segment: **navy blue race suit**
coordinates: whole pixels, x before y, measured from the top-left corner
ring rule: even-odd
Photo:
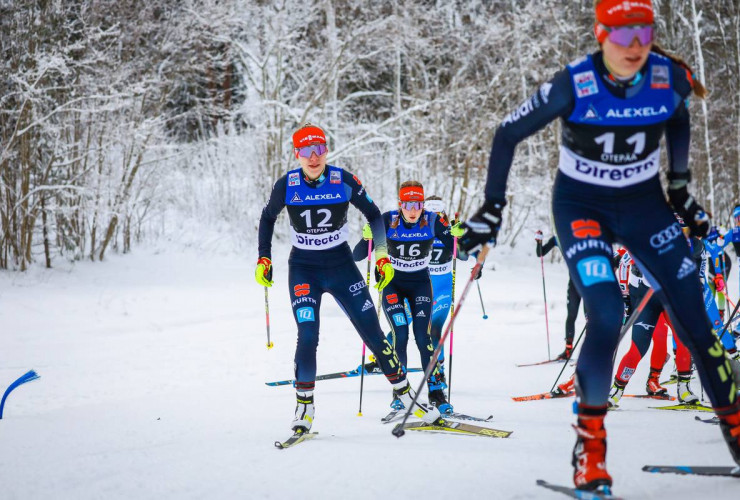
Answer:
[[[385,232],[380,212],[357,177],[338,167],[327,165],[325,172],[316,181],[309,181],[299,169],[291,171],[276,182],[260,219],[259,232],[259,256],[270,258],[272,234],[277,217],[286,205],[290,221],[293,246],[289,259],[289,290],[294,318],[299,329],[295,357],[295,377],[297,390],[313,391],[316,374],[316,352],[318,344],[320,323],[319,312],[323,293],[328,293],[334,297],[347,315],[364,342],[376,357],[383,372],[392,384],[403,382],[405,377],[396,354],[383,335],[367,285],[354,262],[347,240],[348,230],[346,226],[348,207],[350,203],[359,209],[367,219],[372,229],[377,246],[376,254],[386,252]]]
[[[404,308],[404,302],[407,301],[411,312],[415,342],[419,350],[423,369],[427,367],[434,350],[430,335],[433,293],[428,265],[431,258],[431,250],[436,237],[449,249],[453,249],[454,242],[447,221],[436,213],[424,211],[416,223],[407,223],[398,210],[386,212],[382,216],[386,231],[385,236],[388,243],[388,254],[395,271],[394,277],[390,284],[383,289],[383,308],[392,332],[393,345],[403,366],[407,366],[407,346],[409,338],[409,323]],[[429,390],[439,389],[441,376],[438,369],[433,371],[428,380]],[[362,239],[353,250],[355,260],[361,260],[366,252],[366,243]]]
[[[645,65],[629,83],[618,82],[605,68],[601,51],[573,62],[540,87],[536,93],[503,121],[494,136],[485,194],[488,202],[505,199],[506,183],[516,145],[558,117],[562,121],[562,135],[559,168],[554,184],[552,206],[556,233],[571,275],[589,313],[586,334],[575,373],[580,413],[598,415],[605,411],[623,314],[621,293],[610,264],[613,243],[618,242],[628,248],[643,272],[656,287],[656,293],[669,315],[680,339],[691,351],[707,393],[715,409],[728,407],[735,402],[737,392],[723,348],[711,333],[711,326],[703,307],[696,263],[692,260],[689,248],[662,190],[659,175],[660,138],[665,134],[671,176],[675,179],[687,179],[690,124],[686,101],[693,87],[687,70],[665,57],[652,52]]]

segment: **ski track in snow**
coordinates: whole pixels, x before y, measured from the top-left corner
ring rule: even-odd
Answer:
[[[408,432],[399,440],[378,420],[389,411],[390,387],[382,376],[366,377],[362,417],[358,417],[359,378],[317,382],[316,439],[288,450],[276,450],[272,442],[289,438],[294,404],[293,387],[266,387],[265,381],[291,378],[296,333],[287,293],[287,246],[276,244],[275,285],[269,292],[273,350],[266,349],[263,289],[253,282],[254,256],[210,256],[139,249],[127,256],[112,256],[104,263],[59,264],[52,271],[36,267],[25,273],[0,273],[0,384],[3,388],[31,368],[42,377],[15,390],[8,399],[0,429],[0,496],[4,499],[170,499],[231,498],[372,499],[402,495],[454,498],[560,498],[534,484],[536,479],[571,485],[570,453],[574,443],[572,399],[514,403],[510,398],[549,390],[562,364],[517,368],[515,364],[546,360],[547,350],[539,259],[530,249],[493,248],[480,285],[489,319],[484,321],[474,285],[455,326],[451,400],[458,411],[479,416],[495,415],[489,427],[515,431],[508,440]],[[627,498],[740,498],[740,483],[736,479],[655,475],[640,471],[644,464],[730,465],[732,461],[717,427],[694,422],[694,412],[661,412],[647,408],[663,402],[625,398],[619,411],[608,414],[608,466],[615,480],[614,493]],[[321,312],[322,330],[318,353],[319,374],[355,368],[360,362],[361,340],[334,301],[325,295]],[[564,263],[546,263],[552,357],[562,351],[567,275]],[[643,360],[626,392],[642,393],[649,368]],[[472,264],[458,263],[458,298]],[[409,363],[420,364],[414,343],[410,341]],[[629,335],[620,346],[620,357],[629,346]],[[738,290],[736,272],[728,289]],[[420,378],[417,373],[410,378],[415,388]],[[561,382],[573,372],[567,367]],[[576,333],[584,326],[580,315]]]

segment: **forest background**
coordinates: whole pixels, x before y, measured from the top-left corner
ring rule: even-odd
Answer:
[[[467,216],[481,203],[492,136],[502,119],[567,63],[595,49],[592,0],[500,0],[496,1],[276,0],[0,0],[0,269],[25,270],[34,263],[51,267],[56,259],[102,261],[108,251],[127,253],[138,243],[161,242],[191,246],[202,252],[235,251],[253,255],[260,212],[275,180],[296,165],[289,137],[306,120],[324,127],[329,134],[330,162],[357,173],[382,211],[393,208],[399,183],[410,178],[423,181],[427,193],[441,195],[452,211]],[[652,0],[658,11],[657,39],[663,47],[687,60],[711,92],[707,101],[692,99],[692,191],[721,224],[728,224],[740,187],[740,0]],[[519,146],[509,186],[508,203],[500,243],[514,245],[521,234],[549,227],[549,195],[557,164],[560,127],[556,122]],[[350,224],[357,230],[362,222],[359,211],[350,212]],[[287,234],[287,219],[283,216],[276,237]]]

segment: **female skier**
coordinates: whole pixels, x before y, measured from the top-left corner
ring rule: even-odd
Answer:
[[[291,171],[276,181],[260,219],[259,230],[259,257],[255,274],[256,282],[269,288],[272,284],[271,242],[277,216],[286,205],[291,225],[292,250],[289,259],[289,291],[294,318],[299,331],[294,364],[297,405],[291,428],[297,433],[307,432],[311,428],[315,412],[313,395],[316,375],[316,355],[319,333],[319,311],[323,294],[328,293],[336,299],[369,349],[373,352],[384,374],[393,387],[394,396],[407,405],[411,404],[413,394],[395,352],[384,337],[366,284],[354,262],[347,241],[347,211],[350,203],[359,209],[368,220],[374,236],[378,289],[384,289],[395,275],[388,256],[384,229],[380,212],[357,177],[338,167],[327,164],[328,149],[324,130],[307,123],[293,134],[293,146],[300,168]],[[435,407],[428,412],[420,405],[416,412],[425,421],[434,422],[441,416]]]
[[[423,367],[428,366],[434,349],[430,336],[433,294],[429,268],[433,242],[438,238],[450,252],[454,245],[451,229],[446,219],[432,211],[424,210],[424,186],[418,181],[407,181],[401,184],[399,192],[399,209],[387,212],[382,215],[386,230],[385,238],[388,243],[388,252],[394,271],[394,281],[384,288],[382,298],[385,315],[392,329],[392,343],[403,366],[407,365],[407,346],[409,338],[409,323],[404,306],[407,302],[411,314],[414,336]],[[427,381],[429,403],[443,412],[452,412],[451,408],[443,391],[447,387],[438,363]],[[360,241],[353,251],[355,260],[362,260],[365,243]],[[394,395],[391,405],[394,409],[402,409],[406,404]]]
[[[705,389],[720,420],[720,428],[735,461],[740,465],[740,403],[727,354],[714,335],[703,307],[698,273],[673,212],[679,213],[696,236],[707,234],[709,217],[686,188],[691,178],[688,167],[690,128],[687,99],[692,91],[701,98],[707,92],[684,61],[666,55],[654,42],[654,11],[650,0],[596,0],[594,31],[601,50],[572,62],[505,119],[495,133],[489,165],[484,204],[467,223],[461,246],[471,252],[497,237],[506,200],[506,184],[516,145],[555,119],[562,120],[562,141],[558,172],[554,183],[552,209],[556,232],[571,274],[589,312],[586,334],[576,369],[577,405],[576,444],[573,451],[574,483],[581,490],[610,490],[612,479],[606,469],[606,433],[604,424],[615,353],[624,312],[620,289],[611,270],[612,244],[618,242],[626,246],[651,283],[684,344],[690,349]],[[659,178],[660,140],[664,133],[668,150],[668,203]]]

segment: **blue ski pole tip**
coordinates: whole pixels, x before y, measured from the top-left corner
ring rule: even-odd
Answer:
[[[483,315],[483,319],[488,319],[488,315]]]

